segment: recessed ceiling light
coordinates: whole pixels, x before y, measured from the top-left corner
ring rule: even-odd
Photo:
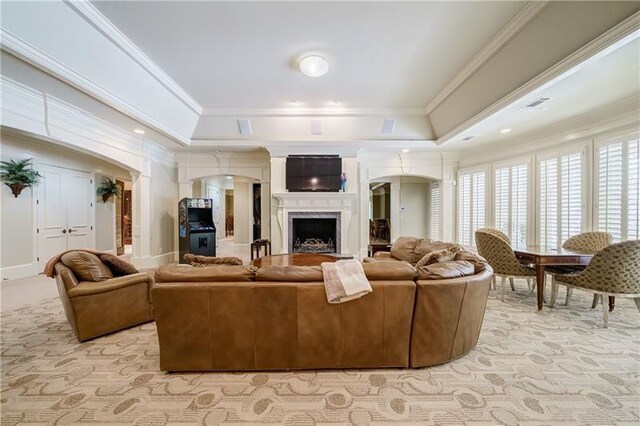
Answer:
[[[500,129],[500,133],[504,134],[510,132],[511,130],[510,128],[506,128],[501,130]]]
[[[329,64],[327,60],[321,56],[315,55],[310,55],[303,58],[299,63],[299,68],[302,73],[307,76],[312,77],[320,77],[324,75],[328,72],[329,68]]]
[[[297,100],[293,99],[289,101],[289,104],[293,106],[296,106],[301,105],[301,102]]]
[[[406,149],[402,149],[402,153],[406,153],[410,152],[410,150],[405,148]]]
[[[226,179],[231,179],[234,177],[230,176],[225,176]]]
[[[340,101],[336,100],[332,100],[332,104],[336,106],[340,105],[341,103]]]
[[[141,135],[145,134],[145,131],[141,129],[134,129],[134,133]]]

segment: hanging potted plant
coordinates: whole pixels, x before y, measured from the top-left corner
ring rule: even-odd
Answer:
[[[32,168],[31,159],[25,159],[17,161],[13,160],[0,162],[0,171],[2,182],[9,186],[15,198],[19,196],[23,189],[37,185],[43,177],[37,171]]]
[[[120,187],[116,184],[117,183],[108,177],[104,177],[102,184],[97,188],[97,195],[100,195],[105,203],[114,195],[120,198],[121,194]]]

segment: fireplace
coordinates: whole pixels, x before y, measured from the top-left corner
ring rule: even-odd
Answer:
[[[288,216],[288,231],[289,239],[288,243],[289,253],[341,253],[340,216],[340,212],[291,212]]]

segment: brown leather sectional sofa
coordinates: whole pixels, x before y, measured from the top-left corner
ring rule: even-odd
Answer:
[[[446,280],[416,280],[415,268],[407,262],[376,262],[362,264],[374,291],[359,299],[341,304],[329,304],[326,299],[321,269],[317,267],[266,267],[255,272],[243,266],[200,268],[176,265],[161,267],[156,272],[152,295],[160,349],[160,369],[171,371],[200,371],[420,367],[443,363],[465,354],[476,345],[482,324],[492,273],[491,267],[472,276]]]

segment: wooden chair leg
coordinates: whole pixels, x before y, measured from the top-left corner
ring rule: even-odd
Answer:
[[[603,302],[602,304],[603,308],[603,314],[604,328],[608,328],[608,317],[609,309],[608,304],[604,302],[604,295],[601,295]]]
[[[594,309],[595,309],[598,303],[600,296],[599,294],[595,293],[593,296],[592,304],[591,308]]]
[[[510,280],[511,290],[514,291],[515,291],[515,288],[514,279],[515,278],[511,277],[508,279]]]
[[[634,298],[634,301],[639,311],[640,311],[640,298]]]
[[[555,276],[552,280],[552,287],[551,296],[549,304],[549,305],[552,309],[555,305],[558,293],[558,290],[559,286],[555,280]]]
[[[573,288],[569,287],[567,287],[566,295],[565,306],[567,306],[569,305],[569,301],[571,297],[573,292]]]
[[[505,293],[505,289],[506,277],[504,276],[502,276],[501,287],[501,301],[505,302],[504,301]]]

